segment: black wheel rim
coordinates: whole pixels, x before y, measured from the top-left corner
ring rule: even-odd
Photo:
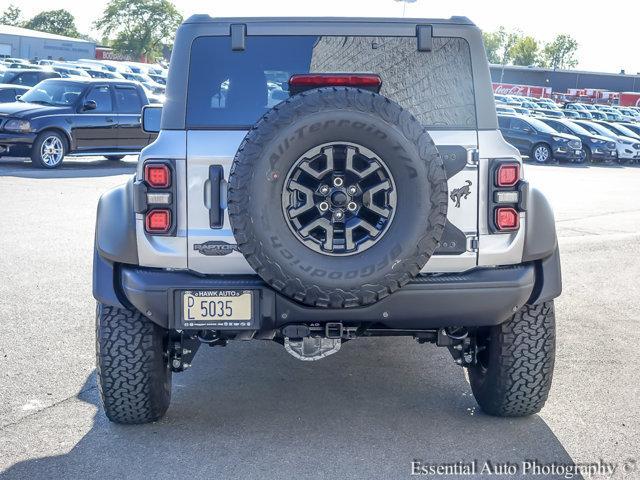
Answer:
[[[289,228],[304,245],[315,251],[328,255],[350,255],[364,251],[380,241],[392,221],[395,212],[397,199],[395,183],[384,161],[372,151],[362,146],[346,142],[333,142],[310,149],[296,161],[285,178],[282,199],[282,209]]]

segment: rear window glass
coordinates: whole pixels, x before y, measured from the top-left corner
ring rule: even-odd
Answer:
[[[426,127],[474,128],[476,124],[471,64],[468,44],[460,38],[434,38],[432,52],[418,52],[415,37],[271,36],[247,36],[245,51],[232,51],[229,37],[198,37],[192,44],[190,65],[186,123],[188,128],[249,128],[270,108],[289,97],[288,81],[291,75],[299,73],[328,73],[343,72],[376,73],[382,78],[381,93],[407,109]]]

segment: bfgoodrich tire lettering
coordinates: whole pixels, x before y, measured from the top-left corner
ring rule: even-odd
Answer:
[[[113,423],[136,424],[155,421],[162,417],[169,406],[171,391],[171,374],[166,353],[166,331],[145,318],[137,311],[108,306],[98,303],[96,315],[96,346],[98,387],[106,415]]]
[[[411,115],[396,104],[383,96],[359,89],[334,87],[317,89],[297,95],[276,106],[259,121],[246,136],[237,153],[230,175],[228,195],[229,217],[238,247],[254,270],[275,289],[304,304],[321,307],[353,307],[373,303],[399,289],[417,275],[436,248],[446,222],[447,198],[446,176],[442,161],[428,133]],[[382,238],[364,252],[347,256],[329,256],[308,248],[290,230],[280,207],[285,177],[299,157],[314,147],[333,142],[353,143],[368,148],[386,163],[397,188],[397,204],[393,219]]]
[[[554,305],[552,301],[534,305],[525,305],[509,321],[489,329],[479,343],[486,348],[480,352],[479,364],[469,369],[469,378],[473,393],[480,407],[488,414],[507,417],[527,416],[539,412],[545,404],[551,386],[555,357],[555,322]]]

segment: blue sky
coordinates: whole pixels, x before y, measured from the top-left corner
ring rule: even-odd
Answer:
[[[573,0],[527,0],[519,2],[514,1],[472,0],[450,0],[446,1],[420,0],[405,5],[394,0],[323,0],[319,2],[300,0],[217,0],[213,1],[197,0],[175,0],[174,4],[186,16],[196,13],[207,13],[220,16],[402,16],[404,6],[407,17],[448,17],[452,15],[463,15],[469,17],[483,30],[492,30],[503,24],[506,28],[515,28],[542,40],[549,40],[558,33],[567,33],[576,38],[580,46],[579,53],[579,69],[617,72],[624,68],[628,73],[640,72],[640,55],[637,48],[640,34],[640,1],[609,0],[605,3]],[[75,15],[79,29],[88,33],[98,13],[103,10],[108,0],[79,1],[75,0],[7,0],[1,4],[18,3],[28,17],[44,9],[66,8]]]

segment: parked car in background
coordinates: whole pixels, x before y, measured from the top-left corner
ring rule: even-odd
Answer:
[[[566,103],[563,108],[563,109],[568,110],[580,111],[580,112],[584,111],[587,112],[589,111],[585,106],[580,103]]]
[[[539,108],[539,105],[534,102],[523,97],[523,100],[520,105],[522,108],[526,108],[530,110],[534,110],[533,109]]]
[[[556,102],[551,99],[547,98],[539,98],[534,101],[543,108],[545,108],[555,110],[560,110],[559,106],[556,103]]]
[[[581,140],[576,136],[560,133],[539,119],[517,115],[498,115],[499,127],[505,139],[522,153],[538,163],[544,163],[554,160],[566,160],[572,162],[581,162],[583,157]]]
[[[105,60],[87,59],[80,59],[76,62],[92,65],[97,65],[99,69],[105,69],[112,72],[127,73],[132,73],[131,69],[125,64],[121,62]]]
[[[523,108],[522,106],[518,106],[512,105],[511,108],[517,113],[523,115],[531,115],[532,113],[532,111],[531,110],[527,108]]]
[[[547,117],[551,117],[560,118],[564,117],[564,113],[560,110],[559,109],[555,109],[541,108],[540,107],[533,110],[533,114]]]
[[[640,112],[637,111],[631,108],[625,107],[617,106],[613,108],[623,115],[627,116],[627,117],[632,119],[632,121],[636,122],[640,121]]]
[[[91,69],[85,69],[86,72],[90,77],[95,78],[118,79],[125,79],[122,75],[117,72],[111,72],[107,70]]]
[[[74,78],[78,77],[82,78],[83,77],[90,78],[90,75],[84,70],[80,68],[74,68],[63,66],[58,65],[54,65],[50,67],[54,71],[59,73],[62,78]]]
[[[616,142],[616,146],[618,153],[618,162],[623,163],[640,159],[640,143],[637,139],[618,135],[609,129],[598,123],[592,121],[582,120],[575,120],[575,122],[593,134],[606,136]]]
[[[617,152],[616,143],[608,137],[594,134],[590,132],[578,124],[567,119],[546,118],[542,118],[541,121],[545,123],[558,132],[569,135],[574,135],[581,140],[583,153],[582,160],[585,162],[599,161],[610,162],[617,159]]]
[[[155,137],[142,131],[140,119],[142,107],[149,103],[144,91],[140,85],[125,80],[89,79],[85,80],[69,79],[48,79],[33,87],[16,102],[0,104],[0,155],[19,156],[30,156],[34,165],[43,168],[55,168],[61,165],[66,155],[103,156],[111,160],[120,160],[124,155],[137,153]]]
[[[0,103],[12,102],[16,101],[16,97],[25,93],[31,88],[27,86],[8,84],[0,84]]]
[[[2,59],[2,62],[8,64],[15,64],[17,63],[26,65],[30,65],[30,62],[27,60],[19,58],[7,57],[6,57]]]
[[[497,105],[496,103],[496,111],[497,113],[508,114],[517,114],[516,110],[512,107],[507,105],[498,103]]]
[[[597,110],[594,110],[589,112],[594,120],[606,120],[608,119],[608,115],[604,112],[600,111],[596,109]]]
[[[162,95],[165,93],[166,87],[153,81],[148,75],[135,73],[127,73],[125,72],[121,74],[127,79],[138,82],[145,86],[151,92],[156,95]]]
[[[576,115],[572,118],[594,119],[589,109],[584,105],[580,103],[566,103],[561,111],[566,112],[574,112]]]
[[[566,118],[582,118],[579,112],[572,110],[566,110],[562,112]]]
[[[640,141],[640,137],[637,133],[630,129],[629,129],[620,123],[616,123],[601,121],[594,121],[611,131],[617,135],[636,139],[636,140]]]
[[[166,86],[166,76],[165,76],[161,74],[151,74],[151,73],[147,75],[152,79],[152,80],[161,85]]]
[[[628,117],[622,114],[613,108],[607,105],[596,105],[599,111],[606,114],[607,118],[603,120],[618,122],[624,122],[633,121],[633,117]]]
[[[640,135],[640,123],[630,123],[625,122],[618,124],[623,126],[630,130],[638,135]]]
[[[46,79],[53,78],[59,78],[61,77],[60,73],[51,70],[37,69],[8,69],[1,74],[0,75],[0,83],[22,85],[31,87]]]

